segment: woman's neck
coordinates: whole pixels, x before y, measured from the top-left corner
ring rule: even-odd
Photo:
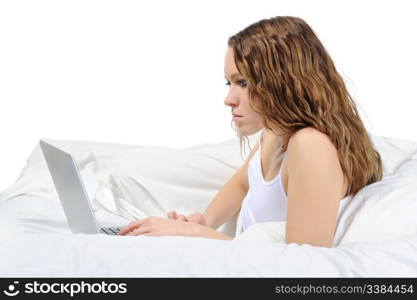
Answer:
[[[268,143],[271,143],[280,148],[284,148],[287,144],[288,146],[289,138],[287,137],[283,134],[281,136],[265,128],[264,127],[263,134],[265,140],[268,140]]]

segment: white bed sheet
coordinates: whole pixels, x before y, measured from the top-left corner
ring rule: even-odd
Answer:
[[[5,277],[251,277],[417,277],[417,162],[417,142],[372,136],[373,142],[383,157],[384,179],[363,189],[357,197],[349,198],[339,212],[337,237],[333,248],[317,247],[284,243],[285,222],[272,222],[256,224],[232,241],[176,236],[153,237],[149,236],[127,237],[99,235],[72,234],[67,225],[64,214],[38,146],[33,150],[23,171],[14,184],[0,194],[0,276]],[[217,191],[241,164],[238,143],[235,139],[216,144],[207,144],[185,149],[178,149],[70,141],[55,141],[61,146],[68,149],[75,157],[100,220],[122,220],[115,213],[123,215],[127,220],[132,217],[163,214],[167,210],[176,208],[185,213],[203,210]],[[219,230],[233,235],[236,224],[236,218]],[[122,199],[115,199],[114,186],[116,182]],[[129,189],[143,188],[143,194],[133,193],[128,195]],[[171,167],[171,173],[164,173],[168,160]],[[151,173],[150,166],[161,171]],[[256,141],[259,136],[253,136],[251,142]],[[150,160],[151,154],[160,158]],[[132,157],[139,163],[132,164]]]

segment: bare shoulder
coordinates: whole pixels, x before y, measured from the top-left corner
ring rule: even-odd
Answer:
[[[289,159],[293,158],[294,162],[299,161],[296,157],[300,158],[300,156],[312,157],[313,154],[316,161],[317,160],[329,158],[329,155],[338,160],[338,155],[336,147],[332,142],[330,138],[327,134],[323,133],[316,129],[311,127],[307,127],[302,129],[298,131],[290,137],[288,144],[287,150]]]
[[[287,149],[288,155],[288,159],[287,163],[294,166],[299,165],[303,159],[310,159],[314,158],[315,161],[320,162],[328,161],[328,163],[330,159],[333,163],[339,162],[338,155],[336,147],[332,142],[329,136],[312,127],[309,127],[301,129],[291,136],[289,140]]]
[[[298,131],[290,138],[287,149],[287,173],[290,178],[292,170],[299,170],[307,168],[309,166],[317,172],[322,171],[332,175],[337,182],[342,183],[343,190],[347,190],[347,184],[346,179],[342,171],[337,149],[327,134],[323,133],[316,129],[311,127],[307,127]]]
[[[290,139],[288,145],[289,146],[290,144],[294,144],[298,146],[305,144],[321,146],[333,146],[336,151],[336,148],[331,141],[330,137],[324,133],[312,127],[307,127],[302,129],[301,129],[294,134]]]

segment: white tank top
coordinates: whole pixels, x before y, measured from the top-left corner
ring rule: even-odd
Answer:
[[[249,187],[248,192],[242,202],[241,211],[241,232],[245,230],[254,223],[276,221],[285,221],[287,214],[287,197],[282,182],[282,168],[285,158],[282,160],[279,172],[276,177],[269,181],[265,181],[262,173],[261,156],[262,134],[261,136],[258,149],[250,161],[248,167],[248,179]]]

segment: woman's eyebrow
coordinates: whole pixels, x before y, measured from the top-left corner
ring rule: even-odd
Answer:
[[[235,73],[231,75],[231,79],[235,78],[236,77],[240,77],[240,74],[236,73]],[[229,79],[226,77],[225,75],[225,79]]]

